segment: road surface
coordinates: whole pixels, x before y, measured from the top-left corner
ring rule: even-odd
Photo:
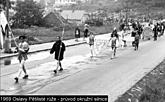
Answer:
[[[56,76],[53,72],[56,64],[51,55],[44,53],[41,54],[47,57],[39,60],[35,60],[27,62],[26,66],[28,66],[29,79],[25,80],[21,79],[19,83],[15,84],[13,79],[19,66],[18,64],[14,64],[1,68],[1,94],[11,94],[26,95],[31,94],[38,95],[42,94],[61,95],[73,95],[77,94],[84,95],[93,95],[97,94],[102,95],[109,95],[109,102],[113,101],[127,90],[149,72],[165,58],[165,37],[163,37],[158,39],[156,42],[152,40],[140,43],[139,51],[134,51],[132,47],[128,47],[123,49],[118,49],[116,58],[112,60],[110,59],[111,53],[111,48],[102,46],[102,50],[98,55],[91,59],[89,56],[89,46],[85,44],[73,47],[67,48],[68,51],[65,56],[65,60],[63,61],[64,71],[59,73]]]

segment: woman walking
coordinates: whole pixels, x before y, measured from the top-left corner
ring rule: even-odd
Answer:
[[[28,77],[28,76],[25,66],[25,61],[28,59],[27,54],[29,50],[29,45],[26,41],[26,37],[24,36],[20,36],[19,38],[20,42],[17,49],[18,51],[18,59],[20,64],[20,68],[19,68],[17,76],[15,78],[16,83],[18,83],[19,78],[22,72],[23,71],[25,75],[24,75],[23,79],[29,78]]]

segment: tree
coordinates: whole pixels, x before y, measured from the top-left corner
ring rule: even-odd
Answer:
[[[39,4],[40,4],[42,8],[45,8],[46,7],[46,3],[45,0],[40,0]]]
[[[26,26],[30,27],[30,26],[34,25],[38,26],[42,25],[43,19],[42,21],[43,14],[43,10],[40,5],[35,2],[32,0],[26,0],[22,1],[18,0],[16,4],[16,7],[13,9],[17,12],[16,13],[13,17],[13,26],[16,27],[22,28]]]
[[[4,8],[3,8],[4,10],[7,4],[7,0],[0,0],[0,4],[2,4]],[[14,2],[9,0],[9,8],[11,8],[11,6]]]

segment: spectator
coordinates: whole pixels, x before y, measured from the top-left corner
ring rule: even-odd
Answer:
[[[74,41],[78,41],[78,38],[80,38],[80,30],[78,26],[77,26],[75,30],[75,36],[76,40]]]
[[[84,26],[84,41],[86,37],[87,39],[89,31],[89,26],[90,25],[86,24]]]

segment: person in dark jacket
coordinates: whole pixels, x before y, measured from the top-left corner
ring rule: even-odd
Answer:
[[[86,37],[87,39],[89,31],[89,26],[90,25],[86,24],[84,26],[84,41]]]
[[[65,45],[62,41],[60,36],[57,37],[58,40],[55,42],[50,51],[50,54],[53,54],[55,51],[55,58],[57,61],[57,66],[56,70],[53,71],[55,72],[56,74],[59,66],[60,68],[59,72],[60,71],[62,71],[63,70],[61,62],[62,61],[64,57]]]

